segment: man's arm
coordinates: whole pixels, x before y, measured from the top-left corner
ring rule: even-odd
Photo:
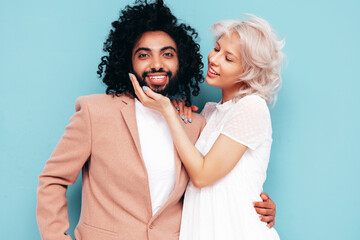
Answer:
[[[263,215],[259,217],[261,221],[268,223],[267,225],[270,229],[271,228],[275,225],[276,205],[271,199],[268,195],[267,193],[261,193],[262,202],[254,202],[253,204],[255,209],[258,214]]]
[[[69,124],[66,128],[64,133],[48,161],[47,161],[43,172],[39,177],[39,182],[37,196],[37,219],[40,232],[42,239],[51,240],[69,240],[72,238],[66,232],[69,227],[68,213],[66,193],[68,185],[72,185],[75,181],[84,164],[90,156],[91,146],[91,131],[89,111],[86,104],[82,98],[76,100],[76,112],[72,117]]]

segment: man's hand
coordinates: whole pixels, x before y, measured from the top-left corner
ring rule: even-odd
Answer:
[[[261,202],[253,202],[254,207],[257,213],[263,216],[259,216],[260,220],[269,224],[266,225],[270,228],[271,228],[275,225],[276,205],[270,198],[267,193],[261,193],[260,197],[261,197],[263,201]]]

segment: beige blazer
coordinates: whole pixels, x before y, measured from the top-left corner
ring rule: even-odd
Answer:
[[[51,156],[46,163],[43,173],[39,177],[37,212],[37,219],[42,239],[53,240],[72,239],[66,233],[69,227],[66,191],[68,185],[72,185],[82,169],[82,202],[80,219],[75,231],[75,239],[96,240],[113,240],[117,239],[136,240],[146,239],[153,240],[165,240],[178,239],[181,218],[182,204],[182,199],[188,180],[188,176],[175,150],[176,180],[175,187],[169,198],[159,211],[153,217],[147,171],[142,156],[136,121],[134,99],[123,95],[119,97],[103,94],[97,94],[78,98],[76,102],[76,113],[71,117],[70,122]],[[193,114],[193,123],[183,125],[193,143],[195,143],[205,123],[204,118],[197,114]]]

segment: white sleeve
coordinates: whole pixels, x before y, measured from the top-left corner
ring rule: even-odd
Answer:
[[[242,144],[253,150],[262,144],[265,140],[269,133],[269,126],[271,132],[271,121],[270,117],[269,110],[264,99],[256,95],[250,95],[244,97],[237,102],[232,111],[234,111],[229,119],[225,122],[224,127],[221,133]]]

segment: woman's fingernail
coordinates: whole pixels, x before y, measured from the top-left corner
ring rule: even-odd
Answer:
[[[183,121],[185,117],[184,116],[183,114],[181,117]]]
[[[179,111],[179,107],[176,107],[177,111]]]
[[[188,119],[186,117],[184,121],[185,121],[186,124],[188,121]]]
[[[128,73],[130,81],[131,79],[132,81],[132,74],[130,73]]]
[[[144,86],[142,87],[143,91],[146,91],[148,89],[146,88],[148,87]]]
[[[193,122],[192,121],[192,118],[189,118],[189,123]]]

